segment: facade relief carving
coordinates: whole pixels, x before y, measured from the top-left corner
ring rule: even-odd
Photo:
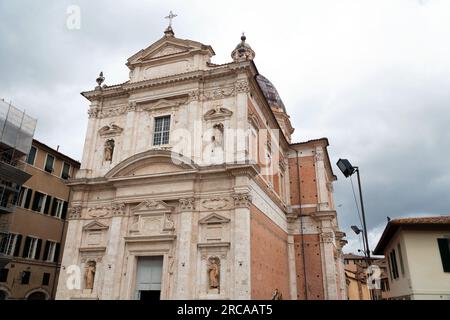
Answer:
[[[226,198],[215,197],[215,198],[206,199],[201,201],[201,204],[204,209],[212,210],[216,210],[223,209],[229,207],[230,203],[230,200]]]
[[[113,123],[109,124],[111,125],[107,125],[101,128],[98,132],[100,136],[105,137],[110,137],[119,135],[123,132],[123,128],[122,128],[117,125]]]

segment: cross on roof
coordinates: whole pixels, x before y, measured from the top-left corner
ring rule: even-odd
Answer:
[[[176,16],[177,18],[177,14],[175,14],[171,11],[170,11],[168,16],[165,17],[165,19],[169,19],[169,27],[173,26],[172,25],[172,21]]]

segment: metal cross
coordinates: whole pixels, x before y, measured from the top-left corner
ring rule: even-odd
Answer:
[[[177,18],[177,14],[175,14],[171,11],[170,11],[168,16],[165,17],[165,19],[169,19],[169,27],[173,26],[172,25],[172,21],[176,16]]]

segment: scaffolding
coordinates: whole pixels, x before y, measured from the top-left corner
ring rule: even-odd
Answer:
[[[24,159],[31,149],[32,142],[36,126],[37,120],[29,116],[23,111],[0,99],[0,269],[11,260],[10,254],[7,249],[7,244],[9,237],[9,229],[12,219],[12,214],[16,207],[21,186],[32,176],[24,171],[25,164]]]

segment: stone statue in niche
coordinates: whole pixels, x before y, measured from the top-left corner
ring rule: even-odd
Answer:
[[[216,123],[213,127],[213,132],[212,141],[214,145],[214,148],[219,148],[223,149],[223,145],[224,125],[221,123],[217,124]]]
[[[209,289],[220,289],[220,259],[217,257],[212,257],[208,259],[209,264],[208,265],[209,285]]]
[[[85,269],[85,278],[86,282],[85,284],[85,288],[88,289],[92,290],[94,286],[95,275],[96,271],[96,262],[94,261],[89,261]]]
[[[270,300],[283,300],[282,293],[277,289],[276,288],[272,295],[272,299]]]
[[[107,161],[112,162],[112,159],[114,151],[115,143],[113,139],[110,139],[106,141],[104,147],[104,161]]]

